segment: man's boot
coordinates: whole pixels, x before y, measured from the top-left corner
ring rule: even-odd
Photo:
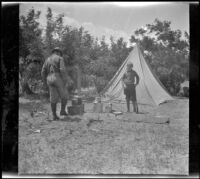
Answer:
[[[65,110],[67,102],[67,100],[62,99],[61,102],[61,108],[60,115],[62,116],[63,115],[67,116],[68,115]]]
[[[53,118],[53,120],[59,120],[59,118],[56,113],[56,109],[57,105],[56,103],[51,103],[51,107]]]
[[[126,100],[127,104],[127,112],[130,112],[130,101],[128,100]]]

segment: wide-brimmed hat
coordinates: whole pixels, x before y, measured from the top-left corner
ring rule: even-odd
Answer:
[[[60,52],[62,55],[62,52],[60,48],[59,47],[55,47],[52,51],[52,53],[56,52]]]

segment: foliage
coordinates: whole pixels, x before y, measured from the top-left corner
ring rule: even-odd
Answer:
[[[19,66],[21,78],[22,86],[22,91],[28,93],[32,93],[32,92],[28,84],[29,77],[32,78],[38,77],[39,71],[40,71],[40,67],[34,67],[36,61],[41,63],[44,61],[43,52],[42,31],[43,30],[39,27],[39,23],[37,20],[39,19],[40,15],[40,11],[35,12],[34,8],[30,9],[26,17],[24,16],[20,16],[19,40],[19,50],[20,62]]]
[[[26,71],[26,74],[29,73],[27,69],[30,68],[30,63],[35,59],[41,62],[50,55],[52,49],[56,46],[60,47],[62,50],[68,72],[74,83],[73,89],[76,89],[77,77],[76,67],[78,64],[82,71],[82,81],[81,83],[82,87],[86,87],[95,85],[99,93],[102,90],[126,58],[133,47],[128,47],[123,38],[115,39],[110,36],[110,44],[107,43],[104,36],[100,39],[92,37],[83,27],[78,28],[74,28],[68,25],[64,25],[63,14],[59,14],[55,16],[51,9],[48,7],[46,17],[47,21],[46,28],[42,30],[38,21],[41,12],[36,12],[33,8],[28,12],[27,16],[20,16],[20,27],[19,31],[20,39],[20,68],[22,72]],[[179,89],[179,84],[188,78],[189,72],[189,34],[185,31],[183,35],[180,30],[171,30],[171,21],[161,21],[157,19],[151,24],[147,24],[145,27],[137,29],[131,37],[129,42],[133,43],[137,42],[145,53],[143,55],[163,84],[172,94],[177,94]],[[33,81],[36,79],[41,81],[40,72],[43,63],[35,64],[35,72],[33,68],[28,76]]]
[[[148,52],[144,54],[144,55],[147,60],[154,71],[161,81],[171,94],[175,95],[178,93],[180,84],[185,80],[189,78],[189,36],[187,32],[184,33],[184,39],[182,36],[182,32],[179,30],[173,30],[170,28],[171,22],[169,21],[161,21],[156,18],[153,24],[148,24],[143,28],[141,28],[135,31],[130,40],[131,43],[135,42],[139,43],[142,50]]]
[[[42,34],[42,30],[39,26],[39,22],[37,22],[40,16],[40,11],[35,12],[34,8],[29,10],[27,17],[23,16],[20,16],[20,24],[19,35],[20,39],[19,48],[19,56],[23,59],[25,64],[27,64],[31,61],[36,60],[34,59],[41,60],[43,56],[42,52],[43,50],[42,38],[41,35]]]
[[[109,81],[107,79],[100,76],[101,77],[96,76],[94,81],[97,91],[98,94],[100,94],[100,93],[104,88]]]

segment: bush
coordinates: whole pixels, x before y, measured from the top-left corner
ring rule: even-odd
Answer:
[[[97,89],[98,94],[104,89],[106,85],[109,81],[105,79],[103,78],[105,77],[96,77],[94,81],[96,89]]]
[[[93,75],[83,74],[82,73],[81,84],[81,85],[83,88],[90,87],[95,85],[94,82],[95,77]]]

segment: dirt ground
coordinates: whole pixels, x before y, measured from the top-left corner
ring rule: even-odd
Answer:
[[[130,113],[126,113],[126,104],[113,104],[113,108],[125,112],[118,116],[108,113],[92,113],[92,103],[85,103],[85,113],[81,116],[65,117],[58,121],[52,121],[49,102],[42,100],[37,100],[24,98],[20,97],[19,102],[19,164],[18,166],[20,174],[169,174],[188,175],[189,141],[189,99],[179,99],[154,107],[139,105],[140,114]],[[59,104],[57,112],[59,115],[60,106]]]

